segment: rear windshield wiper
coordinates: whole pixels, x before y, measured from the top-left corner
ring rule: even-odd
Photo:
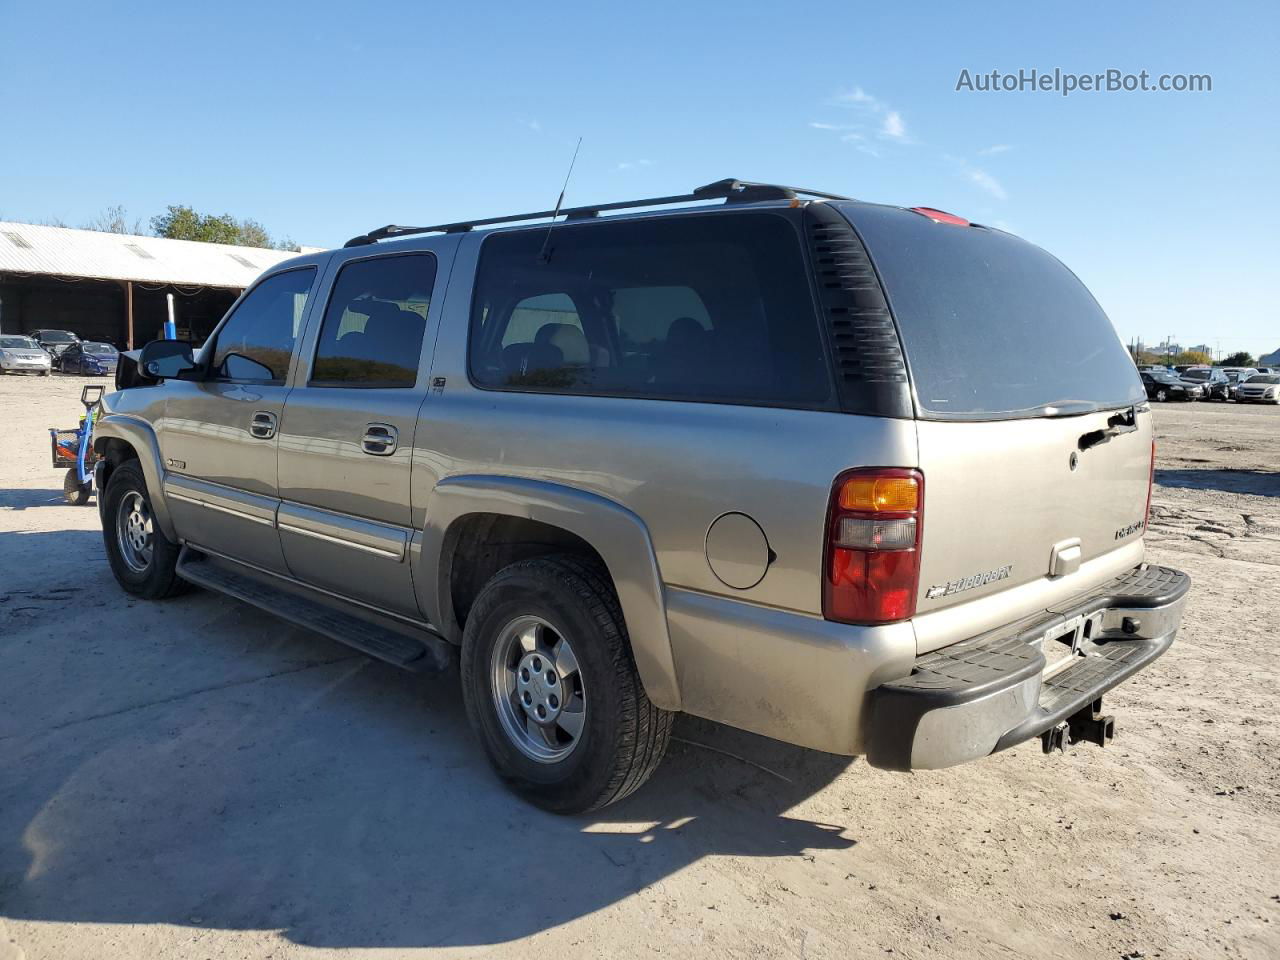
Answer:
[[[1083,400],[1063,399],[1050,403],[1042,404],[1009,412],[1009,416],[1020,417],[1049,418],[1064,418],[1096,412],[1099,406],[1096,402]]]
[[[1115,414],[1107,419],[1107,428],[1088,432],[1081,435],[1078,440],[1078,450],[1084,451],[1090,448],[1109,441],[1112,437],[1137,430],[1136,407],[1131,407],[1126,410]]]

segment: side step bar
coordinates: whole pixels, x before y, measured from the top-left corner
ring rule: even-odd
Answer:
[[[188,545],[183,545],[176,572],[187,581],[245,602],[283,619],[321,634],[383,661],[413,672],[434,672],[446,669],[454,661],[455,649],[444,638],[409,626],[391,626],[392,621],[370,611],[367,618],[338,608],[341,601],[313,599],[306,587],[226,559],[204,554]]]

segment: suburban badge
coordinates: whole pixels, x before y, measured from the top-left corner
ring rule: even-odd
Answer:
[[[1012,563],[993,570],[951,581],[945,584],[938,584],[929,587],[926,593],[926,599],[935,599],[965,591],[994,582],[1006,579],[1011,575]]]

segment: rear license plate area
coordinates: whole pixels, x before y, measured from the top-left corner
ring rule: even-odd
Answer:
[[[1041,650],[1046,662],[1042,673],[1047,676],[1064,668],[1080,653],[1080,646],[1088,619],[1084,617],[1077,617],[1058,625],[1045,632],[1040,642]]]

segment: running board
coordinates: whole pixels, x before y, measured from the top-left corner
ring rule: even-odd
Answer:
[[[415,672],[436,672],[446,669],[454,660],[454,647],[443,638],[407,625],[392,627],[390,618],[370,612],[364,617],[336,607],[342,601],[326,598],[326,603],[308,596],[307,588],[223,558],[203,554],[184,544],[175,570],[184,580],[242,601],[299,626],[309,629],[398,667]]]

